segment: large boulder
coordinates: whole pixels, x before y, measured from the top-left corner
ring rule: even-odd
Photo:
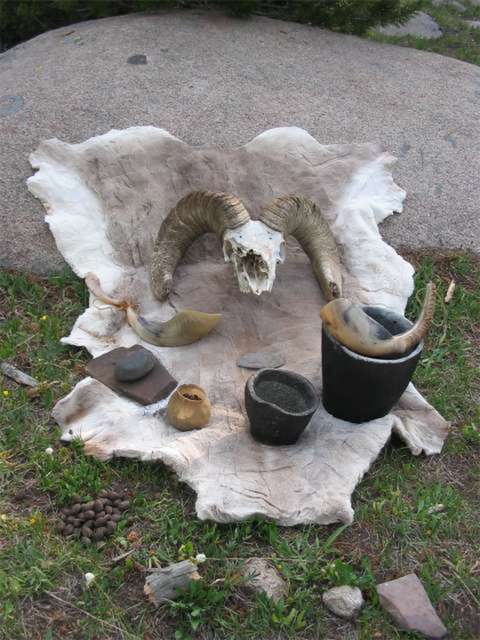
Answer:
[[[179,11],[149,15],[137,14],[86,22],[47,32],[0,55],[0,265],[34,271],[43,274],[60,268],[63,262],[43,221],[44,209],[26,190],[25,180],[32,172],[27,158],[43,139],[55,137],[68,142],[78,142],[112,129],[144,124],[159,125],[189,143],[233,147],[244,143],[269,127],[298,124],[323,143],[377,141],[399,158],[395,179],[408,193],[405,213],[383,224],[385,237],[395,245],[479,248],[480,222],[477,199],[480,171],[479,136],[480,68],[431,53],[377,43],[308,26],[263,18],[237,20],[213,13]]]

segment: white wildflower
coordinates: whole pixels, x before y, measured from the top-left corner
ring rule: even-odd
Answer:
[[[53,455],[54,451],[52,447],[47,447],[45,450],[45,454],[49,455]]]
[[[206,555],[202,553],[200,553],[196,555],[195,560],[197,564],[200,564],[205,562],[206,560]]]
[[[92,573],[89,572],[84,575],[86,586],[88,589],[95,580],[95,575]]]

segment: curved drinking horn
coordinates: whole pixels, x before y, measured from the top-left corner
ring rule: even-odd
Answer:
[[[421,341],[426,335],[430,327],[434,315],[435,303],[435,285],[430,281],[427,286],[424,303],[418,320],[410,329],[403,333],[392,336],[382,325],[371,318],[363,310],[361,306],[343,298],[331,301],[321,309],[320,316],[324,325],[332,336],[338,340],[344,346],[361,355],[372,357],[383,357],[404,354]]]
[[[234,229],[244,224],[250,220],[249,214],[238,198],[230,194],[198,191],[190,194],[181,199],[178,203],[169,213],[162,223],[153,250],[150,271],[150,280],[153,293],[160,300],[165,300],[169,295],[176,266],[185,252],[194,240],[205,233],[214,232],[222,241],[224,232],[228,229]]]
[[[329,226],[316,203],[304,197],[293,195],[286,195],[276,198],[262,208],[259,219],[270,228],[282,232],[285,238],[289,235],[294,236],[310,259],[314,273],[327,300],[331,300],[340,297],[342,292],[342,281],[340,265],[340,260],[336,243]]]
[[[221,318],[221,314],[212,314],[191,310],[184,310],[178,313],[172,318],[165,322],[156,322],[147,320],[136,313],[133,307],[129,306],[126,311],[128,323],[139,336],[145,341],[158,346],[181,346],[190,344],[199,340],[213,330]]]
[[[85,282],[90,291],[102,302],[125,310],[128,323],[139,337],[148,342],[157,346],[182,346],[198,341],[213,330],[221,318],[221,314],[211,314],[190,310],[181,311],[168,321],[162,322],[149,321],[137,313],[135,305],[128,302],[112,298],[103,292],[98,277],[92,273],[88,273],[85,277]]]

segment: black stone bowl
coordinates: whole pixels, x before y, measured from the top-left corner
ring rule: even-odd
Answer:
[[[250,430],[253,438],[264,444],[273,445],[290,445],[295,443],[309,423],[319,404],[319,397],[314,387],[307,379],[300,375],[286,370],[276,369],[262,369],[250,377],[246,384],[245,391],[245,402],[247,414],[250,422]]]
[[[385,359],[367,357],[356,353],[341,344],[323,328],[322,337],[323,405],[330,414],[341,419],[356,423],[364,422],[385,416],[397,402],[409,384],[422,352],[423,341],[416,345],[410,352],[399,358]],[[412,326],[411,322],[403,316],[393,311],[381,307],[363,306],[364,311],[382,325],[393,335],[405,332]]]

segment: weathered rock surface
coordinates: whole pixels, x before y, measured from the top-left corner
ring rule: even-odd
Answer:
[[[277,368],[283,366],[285,363],[285,356],[279,352],[270,352],[261,351],[245,354],[237,360],[237,365],[242,368],[250,369]]]
[[[420,580],[415,574],[409,574],[400,578],[377,585],[377,590],[382,607],[393,617],[395,621],[402,629],[419,632],[432,639],[440,639],[446,636],[448,632],[434,609]]]
[[[480,28],[480,20],[466,20],[465,22],[470,26],[476,28]]]
[[[421,11],[414,14],[404,25],[389,25],[379,28],[378,31],[384,35],[393,36],[402,36],[409,35],[433,39],[437,39],[443,35],[443,33],[436,21],[427,13]]]
[[[357,616],[363,604],[363,598],[361,590],[357,587],[353,587],[345,585],[332,588],[322,594],[322,601],[329,610],[336,615],[345,619],[351,619]]]
[[[245,586],[255,592],[260,593],[264,593],[271,599],[277,602],[281,599],[286,597],[288,592],[288,588],[286,583],[275,567],[266,560],[259,558],[250,558],[244,564],[242,572],[246,579]]]
[[[216,144],[229,149],[244,144],[271,126],[300,125],[325,144],[376,141],[399,158],[394,177],[408,193],[405,213],[382,224],[382,234],[394,246],[464,248],[480,251],[480,223],[477,199],[480,171],[479,130],[480,67],[423,51],[384,44],[304,25],[257,17],[245,21],[197,11],[168,12],[151,15],[131,15],[86,22],[47,32],[0,55],[0,265],[43,273],[60,269],[64,263],[44,220],[44,210],[26,190],[25,179],[32,173],[27,158],[42,140],[55,137],[74,144],[108,131],[141,124],[161,126],[192,145]],[[127,62],[133,56],[146,56],[146,65]]]

